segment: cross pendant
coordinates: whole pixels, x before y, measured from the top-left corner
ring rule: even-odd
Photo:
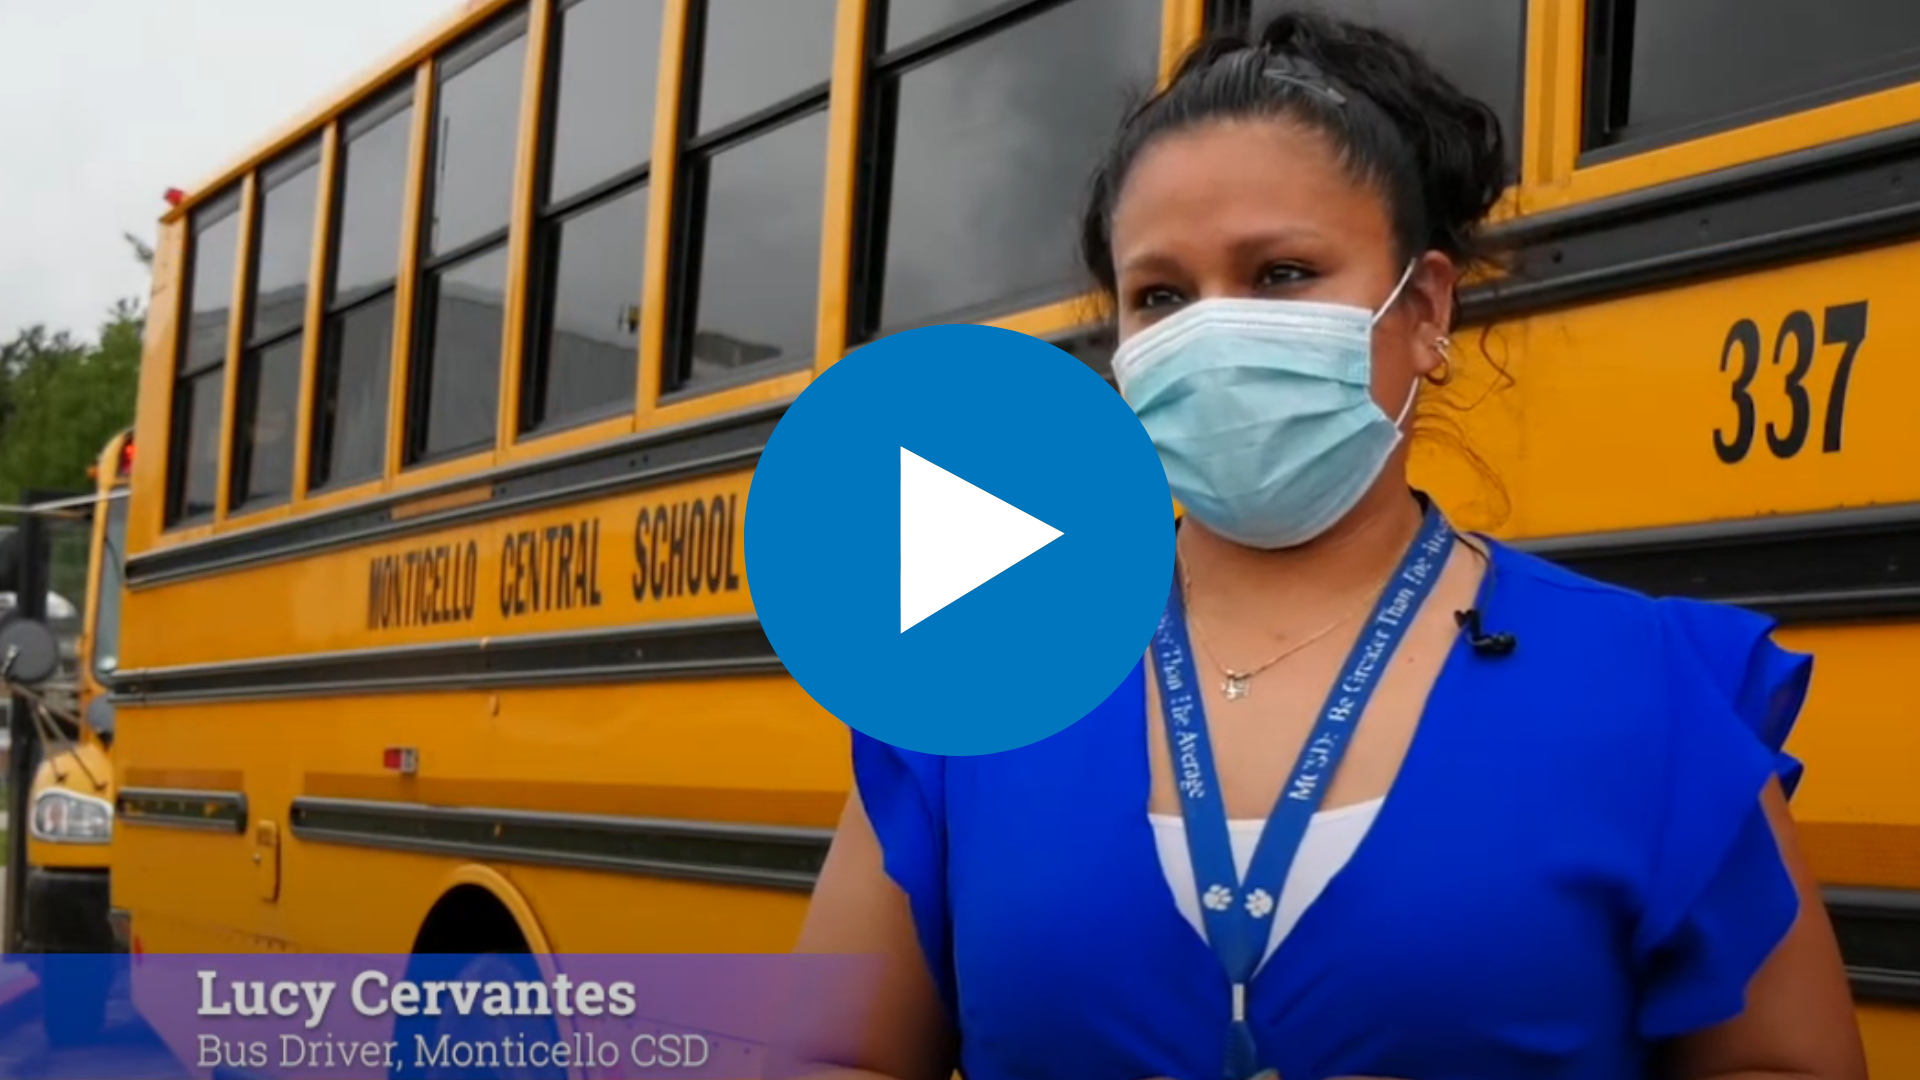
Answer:
[[[1226,700],[1241,700],[1249,695],[1249,677],[1244,674],[1229,672],[1222,688]]]

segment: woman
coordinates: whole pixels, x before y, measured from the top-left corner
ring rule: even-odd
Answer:
[[[886,981],[858,1021],[820,1027],[809,1050],[817,1075],[936,1080],[958,1066],[973,1080],[1383,1076],[1438,1080],[1755,1080],[1764,1076],[1856,1080],[1866,1075],[1845,977],[1816,887],[1793,847],[1784,797],[1799,770],[1781,749],[1806,691],[1811,661],[1778,649],[1763,618],[1709,604],[1648,599],[1451,530],[1439,508],[1408,486],[1404,429],[1424,385],[1449,379],[1455,288],[1504,177],[1497,121],[1395,38],[1328,18],[1286,13],[1253,41],[1213,40],[1195,52],[1168,89],[1129,118],[1096,182],[1083,242],[1088,267],[1116,304],[1118,384],[1155,441],[1186,514],[1167,616],[1144,662],[1103,706],[1055,738],[1003,755],[939,760],[855,736],[856,787],[819,883],[801,949],[882,956]]]

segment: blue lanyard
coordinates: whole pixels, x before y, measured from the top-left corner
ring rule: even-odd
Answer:
[[[1232,983],[1232,1012],[1226,1076],[1230,1080],[1244,1080],[1255,1072],[1255,1045],[1246,1018],[1246,990],[1264,955],[1281,891],[1308,828],[1342,760],[1353,732],[1390,660],[1438,578],[1455,535],[1445,517],[1430,503],[1419,533],[1387,585],[1330,692],[1293,771],[1265,825],[1244,881],[1238,877],[1187,628],[1185,605],[1177,575],[1152,647],[1161,690],[1160,701],[1207,936]]]

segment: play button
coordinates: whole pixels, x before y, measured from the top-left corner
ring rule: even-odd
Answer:
[[[900,608],[902,633],[1058,538],[1061,532],[902,447],[900,454]]]
[[[969,756],[1018,748],[1061,731],[1100,704],[1140,661],[1164,609],[1173,570],[1172,504],[1164,471],[1147,435],[1120,395],[1082,362],[1052,345],[1016,332],[977,326],[943,326],[901,333],[868,345],[827,368],[788,409],[761,455],[745,507],[743,541],[748,583],[763,629],[788,671],[813,699],[852,728],[904,749]]]

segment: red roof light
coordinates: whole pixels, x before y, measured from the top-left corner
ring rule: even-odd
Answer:
[[[164,197],[168,204],[173,207],[178,207],[186,199],[186,193],[176,188],[169,188],[165,193]]]

